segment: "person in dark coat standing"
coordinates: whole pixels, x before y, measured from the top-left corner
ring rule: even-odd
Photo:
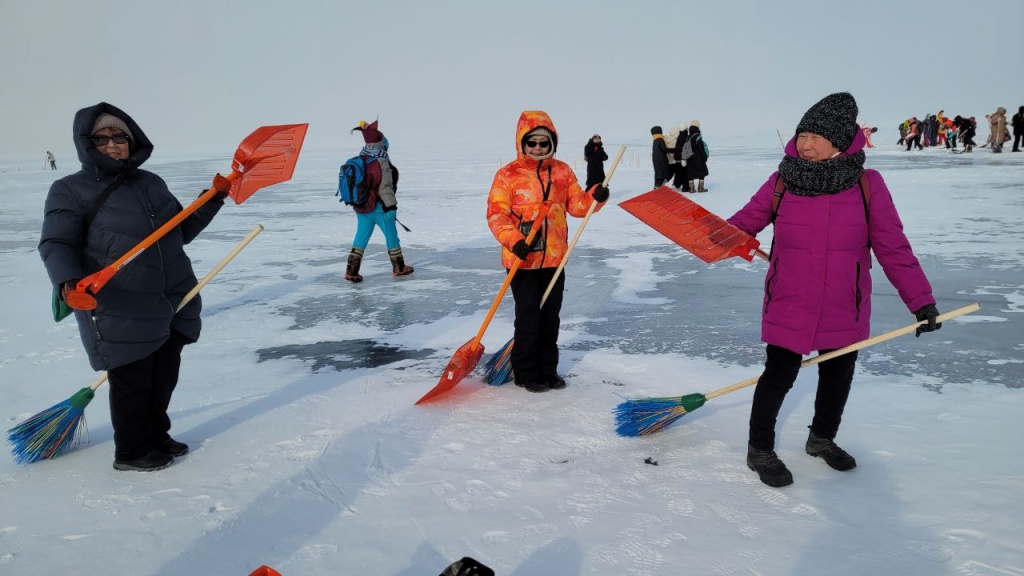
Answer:
[[[686,168],[690,191],[708,192],[704,185],[704,180],[709,174],[707,163],[708,157],[704,145],[700,129],[700,122],[696,120],[692,120],[689,130],[689,142],[692,152],[692,156],[686,160]]]
[[[599,134],[594,134],[592,138],[586,144],[584,150],[584,157],[587,163],[587,176],[584,188],[588,190],[594,185],[603,183],[605,179],[605,174],[603,162],[608,160],[608,156],[603,147],[602,139]]]
[[[652,148],[652,159],[654,170],[654,174],[655,188],[660,187],[671,178],[671,171],[668,156],[670,152],[667,148],[661,126],[653,126],[651,129],[653,143]]]
[[[197,296],[177,312],[180,302],[198,284],[184,247],[206,227],[221,208],[232,183],[219,174],[213,181],[217,194],[111,278],[96,298],[96,309],[75,311],[79,332],[93,370],[107,370],[110,384],[110,407],[115,449],[114,469],[146,471],[162,469],[189,450],[186,444],[172,440],[167,410],[178,379],[182,348],[199,339],[201,327],[201,299]],[[73,124],[73,137],[82,169],[53,183],[48,192],[38,249],[53,287],[58,287],[62,298],[77,285],[79,280],[111,264],[184,209],[159,176],[140,168],[154,150],[150,140],[129,114],[104,102],[77,111]]]
[[[762,310],[762,340],[767,344],[765,368],[756,385],[751,408],[747,464],[767,486],[779,487],[792,484],[793,476],[775,452],[777,418],[785,398],[797,378],[804,355],[816,350],[821,354],[867,339],[870,333],[872,253],[908,310],[922,323],[917,329],[917,335],[941,328],[931,286],[908,241],[890,191],[878,171],[864,169],[864,134],[856,125],[858,107],[851,93],[833,93],[811,106],[800,121],[778,168],[742,209],[726,221],[754,237],[771,223],[774,236],[765,283]],[[853,381],[857,351],[820,362],[814,412],[804,452],[823,459],[834,470],[847,471],[856,467],[856,459],[834,443]],[[870,188],[870,203],[865,191]]]
[[[1024,106],[1020,106],[1017,113],[1012,118],[1012,125],[1014,138],[1012,152],[1022,152],[1021,148],[1024,143]]]

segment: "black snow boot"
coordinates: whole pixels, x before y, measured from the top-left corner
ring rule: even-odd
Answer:
[[[805,448],[807,454],[817,457],[821,457],[832,468],[839,471],[846,471],[851,470],[856,467],[856,460],[844,450],[835,444],[835,442],[831,439],[818,438],[813,432],[809,432],[808,438]]]
[[[401,248],[396,248],[388,250],[393,267],[393,276],[397,277],[407,275],[414,272],[414,268],[405,264]]]
[[[345,279],[355,283],[361,282],[363,278],[359,273],[362,258],[364,253],[364,249],[352,248],[348,258],[346,270]]]
[[[169,466],[173,463],[173,458],[165,454],[156,451],[152,451],[147,454],[137,458],[129,460],[121,460],[115,459],[113,465],[114,469],[120,471],[135,471],[144,472],[161,470]]]
[[[772,487],[783,487],[793,483],[793,477],[791,473],[773,450],[761,450],[748,445],[747,464],[750,469],[758,473],[760,480],[765,484]]]

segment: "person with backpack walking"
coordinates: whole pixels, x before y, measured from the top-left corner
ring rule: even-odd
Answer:
[[[171,422],[167,410],[177,384],[183,346],[198,341],[201,328],[201,298],[199,294],[175,313],[184,296],[198,283],[184,248],[207,226],[222,207],[232,183],[218,173],[213,183],[218,193],[159,240],[153,248],[140,252],[125,272],[113,276],[97,297],[94,311],[75,310],[80,336],[93,370],[107,370],[110,385],[109,400],[114,441],[114,469],[122,471],[152,471],[164,468],[189,451],[189,446],[170,437]],[[184,209],[159,176],[140,168],[153,152],[153,144],[131,116],[114,106],[103,102],[77,111],[73,124],[74,141],[82,169],[52,183],[47,196],[38,249],[50,280],[61,300],[84,278],[115,261]]]
[[[608,156],[603,147],[601,136],[595,133],[585,146],[584,151],[584,157],[587,163],[587,175],[585,187],[587,189],[596,184],[604,183],[605,175],[603,162],[608,160]]]
[[[707,163],[709,155],[707,145],[703,140],[700,128],[701,124],[698,120],[693,120],[690,125],[688,143],[692,154],[686,158],[686,171],[690,191],[707,192],[703,181],[709,174]],[[684,150],[683,154],[684,158],[687,154]]]
[[[353,204],[357,217],[357,228],[350,253],[347,260],[345,279],[358,284],[363,280],[360,270],[362,259],[375,227],[380,228],[384,234],[390,260],[392,264],[394,278],[414,273],[414,268],[406,264],[397,231],[397,203],[396,196],[399,174],[388,153],[390,143],[378,128],[378,120],[368,124],[363,120],[352,131],[361,131],[365,145],[355,160],[360,161],[364,169],[358,182],[350,180],[350,185],[359,188],[360,204]],[[339,182],[340,189],[346,182]]]
[[[570,166],[554,158],[558,142],[558,134],[550,117],[544,111],[523,111],[519,118],[516,130],[517,159],[497,170],[487,198],[487,222],[492,233],[502,247],[501,263],[509,271],[519,259],[522,263],[510,282],[515,305],[514,342],[510,357],[516,384],[534,393],[566,388],[566,381],[557,372],[559,352],[557,345],[565,279],[563,269],[542,308],[541,301],[568,249],[568,232],[566,214],[579,218],[585,216],[593,203],[597,202],[596,211],[601,209],[609,197],[609,188],[597,183],[586,191],[580,186]],[[537,221],[545,204],[548,209],[545,219]],[[538,227],[531,245],[526,239]]]
[[[918,321],[928,320],[916,330],[918,335],[941,328],[930,284],[907,239],[891,195],[879,172],[865,169],[864,138],[856,123],[858,109],[854,97],[846,92],[830,94],[812,106],[801,119],[778,168],[759,189],[749,202],[727,221],[753,237],[772,223],[774,232],[762,308],[762,340],[767,344],[765,368],[756,385],[751,410],[746,464],[768,486],[779,487],[793,483],[793,476],[775,452],[775,430],[782,403],[797,377],[804,354],[835,350],[870,337],[872,252],[908,309]],[[838,471],[855,468],[856,459],[834,443],[852,384],[857,351],[819,363],[816,400],[805,451]]]

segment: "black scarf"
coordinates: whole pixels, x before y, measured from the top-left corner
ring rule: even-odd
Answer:
[[[866,156],[862,150],[852,155],[836,157],[825,161],[814,162],[787,155],[779,165],[779,172],[786,185],[786,189],[797,195],[804,196],[818,196],[836,193],[854,186],[858,181],[863,171]]]

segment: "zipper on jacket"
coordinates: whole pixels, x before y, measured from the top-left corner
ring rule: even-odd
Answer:
[[[773,286],[772,284],[779,271],[779,260],[777,257],[772,264],[772,271],[770,276],[766,277],[765,284],[765,288],[766,298],[763,310],[763,313],[767,313],[773,294]]]
[[[855,321],[859,322],[861,309],[862,293],[859,282],[861,273],[861,264],[858,262],[856,265],[856,279],[855,283],[856,289],[856,310]]]
[[[102,342],[103,338],[99,328],[95,310],[90,312],[90,317],[98,342]]]
[[[552,167],[550,161],[547,167],[548,179],[546,186],[541,176],[541,167],[544,161],[538,161],[537,176],[543,192],[542,199],[542,207],[547,204],[550,192],[552,181]],[[546,258],[548,242],[547,214],[545,214],[544,222],[541,224],[543,228],[543,237],[545,248],[542,253],[542,259],[539,267],[543,269]]]

